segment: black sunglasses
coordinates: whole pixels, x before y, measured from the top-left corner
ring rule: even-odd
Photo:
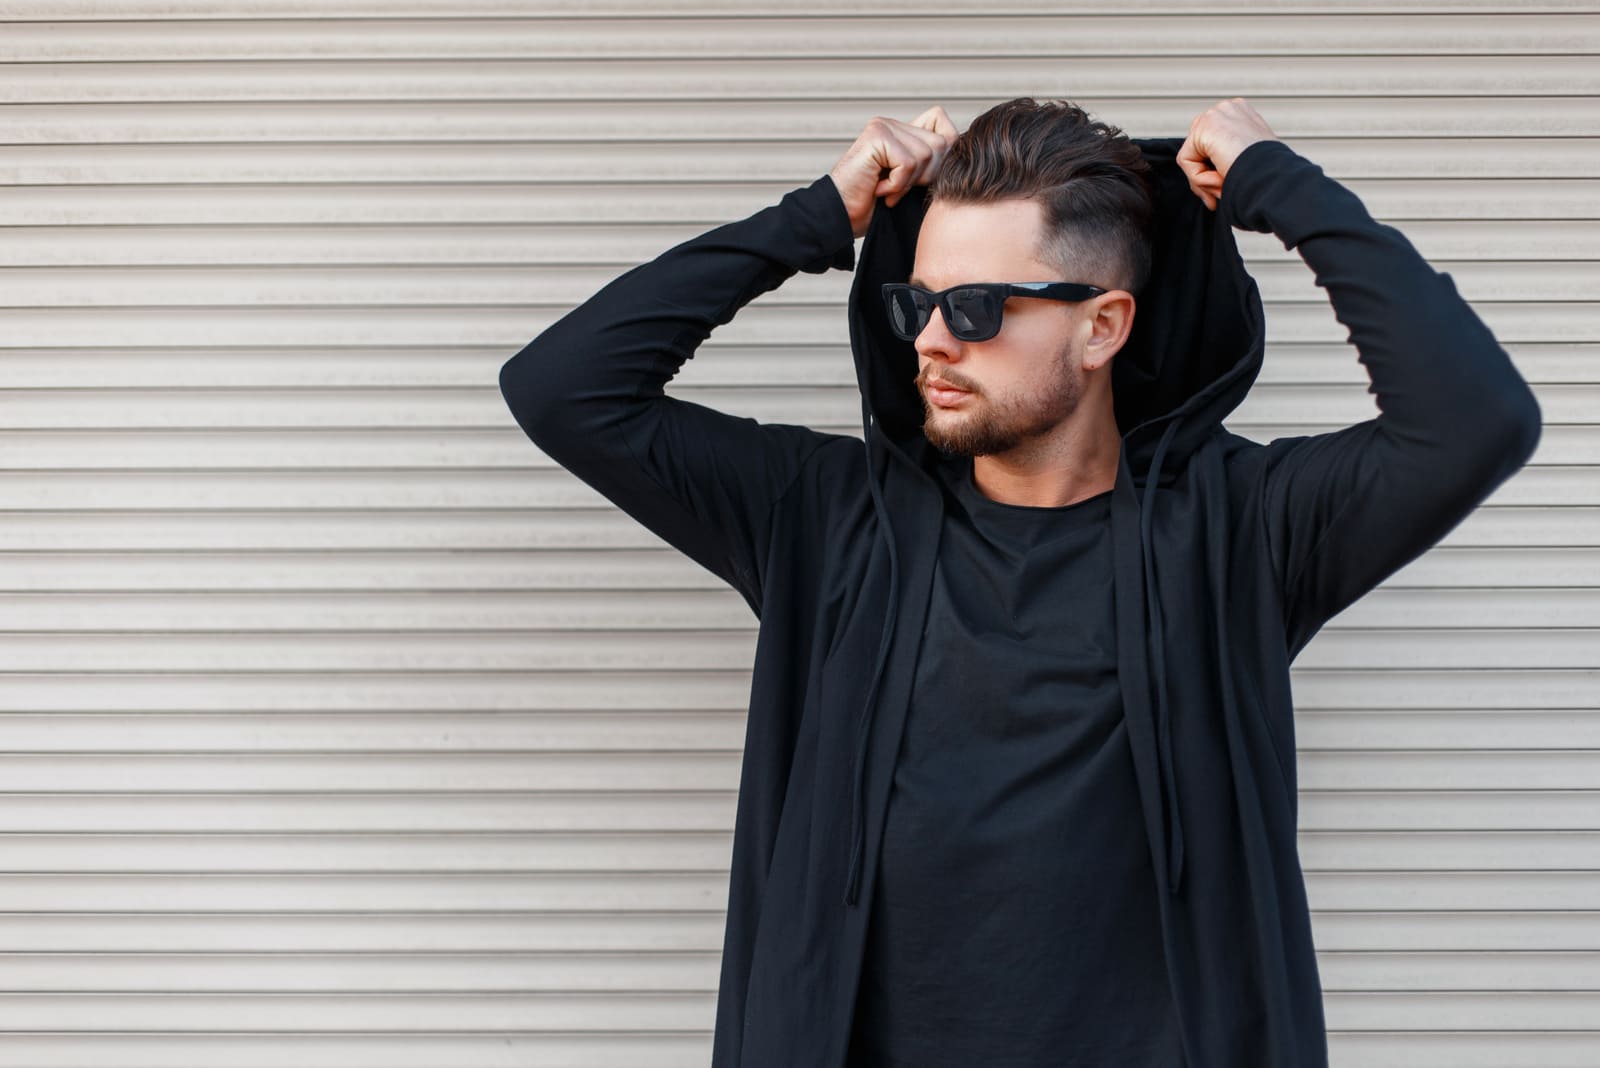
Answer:
[[[1032,297],[1070,302],[1086,300],[1108,291],[1095,285],[1066,282],[1030,282],[1026,283],[970,283],[954,286],[936,293],[910,283],[883,283],[882,292],[892,329],[899,338],[914,341],[926,326],[935,305],[939,307],[950,333],[960,340],[972,342],[988,340],[997,334],[1001,325],[1004,302],[1010,296]]]

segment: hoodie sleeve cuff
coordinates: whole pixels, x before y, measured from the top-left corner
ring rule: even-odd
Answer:
[[[1225,178],[1218,206],[1227,222],[1236,228],[1277,235],[1290,250],[1317,227],[1321,215],[1315,184],[1327,178],[1319,165],[1301,155],[1282,140],[1265,139],[1249,145],[1235,158]]]
[[[786,195],[785,200],[799,218],[798,232],[806,236],[806,248],[801,251],[805,258],[798,269],[810,273],[823,273],[832,268],[853,270],[856,262],[853,228],[841,197],[829,174],[824,174],[806,187],[799,188]]]

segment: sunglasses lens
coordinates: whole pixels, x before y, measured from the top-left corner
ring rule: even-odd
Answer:
[[[982,288],[958,288],[949,294],[946,328],[958,339],[970,341],[988,340],[998,332],[1003,303],[996,295]],[[895,334],[905,340],[915,340],[927,325],[934,306],[931,295],[910,286],[899,286],[885,289],[885,298],[891,325]]]
[[[925,326],[931,311],[931,302],[924,294],[909,288],[890,289],[886,295],[892,328],[899,337],[906,340],[914,340]]]
[[[949,305],[953,314],[948,325],[953,335],[964,340],[981,340],[993,336],[998,330],[1002,303],[986,290],[975,288],[957,289],[950,294]]]

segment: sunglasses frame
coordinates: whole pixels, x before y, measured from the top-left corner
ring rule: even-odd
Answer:
[[[935,293],[913,283],[882,283],[881,292],[890,327],[897,337],[913,342],[930,320],[933,307],[938,307],[951,334],[964,342],[986,341],[997,335],[1002,324],[1005,299],[1012,296],[1030,297],[1077,303],[1109,291],[1091,284],[1067,282],[983,283],[963,283]],[[956,318],[950,302],[952,294],[964,290],[979,290],[996,303],[993,330],[965,335],[952,324]],[[927,316],[921,319],[919,330],[908,336],[895,326],[895,294],[908,292],[929,299]]]

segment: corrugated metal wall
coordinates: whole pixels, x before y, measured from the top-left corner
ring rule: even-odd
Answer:
[[[1474,1067],[1600,1065],[1600,714],[1600,6],[1568,3],[1121,4],[1112,16],[1031,0],[969,2],[945,17],[918,3],[815,0],[791,20],[751,3],[512,0],[5,0],[0,13],[0,509],[0,1064],[37,1066],[704,1065],[709,1054],[754,620],[739,598],[536,452],[503,408],[495,373],[530,337],[624,269],[714,225],[748,214],[826,171],[869,118],[944,104],[959,125],[1011,95],[1069,96],[1137,136],[1178,135],[1210,103],[1238,94],[1452,275],[1534,384],[1548,422],[1536,460],[1440,546],[1328,626],[1296,663],[1303,837],[1335,1066]],[[670,388],[739,414],[861,434],[843,307],[849,275],[797,276],[716,333]],[[1375,413],[1363,371],[1308,268],[1270,235],[1239,234],[1270,308],[1267,367],[1229,428],[1258,440],[1337,427]]]

